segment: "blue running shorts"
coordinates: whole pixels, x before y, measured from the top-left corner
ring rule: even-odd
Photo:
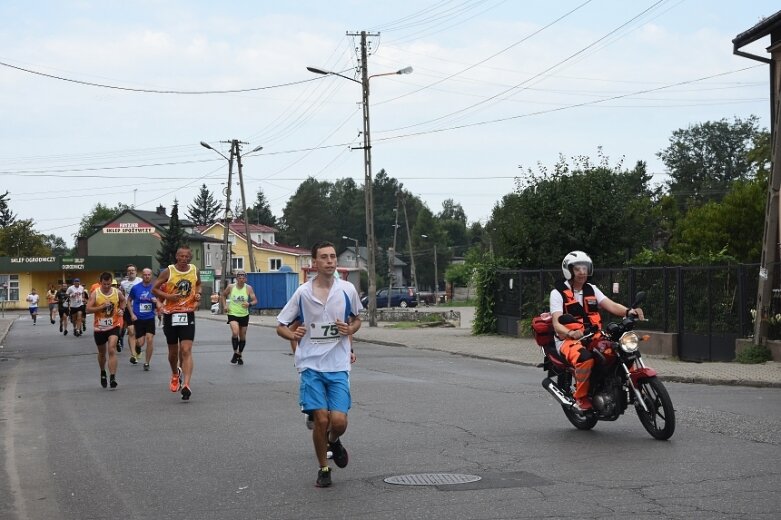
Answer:
[[[335,411],[347,414],[351,406],[349,371],[331,372],[319,372],[311,369],[307,369],[300,373],[300,402],[301,410],[306,413],[316,410],[324,409],[330,411]]]

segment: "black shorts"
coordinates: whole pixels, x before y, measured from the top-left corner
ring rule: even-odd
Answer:
[[[138,319],[134,322],[132,324],[134,327],[136,337],[143,338],[147,334],[155,335],[156,329],[156,318],[151,318],[149,319]]]
[[[69,314],[69,308],[60,306],[58,306],[58,312],[60,316],[68,316]]]
[[[187,325],[172,326],[172,314],[163,314],[163,330],[166,338],[167,344],[172,345],[177,344],[181,341],[194,340],[195,334],[195,316],[194,312],[190,312],[186,313],[174,313],[177,314],[187,314]]]
[[[127,328],[130,325],[136,325],[132,322],[130,312],[126,307],[123,313],[123,328]]]
[[[227,319],[227,323],[230,324],[230,322],[237,322],[240,328],[244,328],[248,327],[249,321],[249,315],[245,316],[235,316],[229,314]]]
[[[94,331],[94,339],[97,346],[103,345],[109,342],[108,341],[110,336],[119,336],[119,327],[116,327],[109,330],[103,331]]]

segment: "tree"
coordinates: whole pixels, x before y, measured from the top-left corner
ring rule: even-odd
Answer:
[[[0,256],[26,257],[33,256],[47,256],[51,255],[51,251],[44,241],[43,236],[35,231],[33,220],[29,219],[15,221],[10,225],[0,228]]]
[[[621,265],[643,248],[650,245],[655,224],[649,217],[652,205],[651,192],[648,186],[651,177],[646,172],[645,164],[640,162],[630,171],[622,170],[620,163],[611,167],[600,152],[600,163],[594,166],[588,157],[576,157],[573,169],[562,157],[550,174],[546,168],[541,168],[539,175],[528,170],[528,179],[518,180],[515,193],[506,195],[493,209],[491,219],[487,225],[498,257],[507,257],[517,267],[536,268],[557,266],[568,251],[579,249],[587,252],[598,265]]]
[[[51,255],[56,256],[65,256],[71,254],[71,248],[69,248],[63,238],[53,234],[47,235],[42,235],[43,242],[51,251]]]
[[[331,202],[329,197],[331,190],[331,184],[326,181],[319,181],[310,176],[300,184],[296,192],[288,201],[283,211],[282,225],[282,233],[284,241],[290,244],[297,244],[307,248],[312,246],[317,240],[334,240],[335,235],[334,216],[331,210]]]
[[[263,225],[276,228],[278,224],[276,218],[271,211],[270,206],[261,188],[259,186],[255,203],[253,206],[247,208],[247,219],[250,224],[254,224]]]
[[[460,246],[467,247],[469,242],[466,215],[462,207],[459,203],[455,203],[452,199],[448,199],[442,202],[443,209],[436,217],[440,227],[443,229],[445,236],[445,242],[447,246],[451,248]]]
[[[743,263],[754,263],[760,261],[764,218],[765,214],[765,196],[766,184],[762,178],[750,181],[736,181],[731,189],[721,202],[711,201],[699,207],[690,209],[676,228],[670,243],[669,251],[683,257],[701,257],[705,255],[723,254]]]
[[[0,195],[0,228],[5,228],[13,224],[16,220],[16,216],[10,209],[8,205],[10,198],[8,197],[9,193],[7,190],[4,194]]]
[[[216,220],[222,208],[220,204],[214,198],[212,194],[208,189],[205,183],[203,184],[197,196],[194,200],[192,205],[188,206],[187,218],[193,222],[196,226],[207,226],[213,224]]]
[[[161,232],[161,241],[160,248],[157,253],[156,257],[162,269],[176,262],[176,252],[178,248],[188,243],[186,232],[180,222],[178,215],[178,201],[174,200],[168,227],[167,229]]]
[[[90,213],[86,215],[82,218],[77,232],[76,237],[86,237],[95,232],[100,225],[117,217],[123,211],[130,208],[126,204],[120,203],[115,207],[106,206],[101,203],[97,203],[93,208]]]
[[[712,200],[719,201],[728,191],[733,181],[749,179],[756,171],[759,165],[748,156],[749,149],[762,138],[757,116],[751,116],[744,120],[737,118],[731,123],[725,119],[698,124],[674,131],[669,141],[669,146],[656,154],[665,164],[671,179],[668,183],[669,191],[681,209],[700,205]]]

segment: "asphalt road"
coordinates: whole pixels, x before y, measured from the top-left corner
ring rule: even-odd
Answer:
[[[358,359],[352,374],[353,403],[349,429],[343,440],[351,456],[348,468],[333,470],[334,487],[320,490],[314,486],[317,467],[308,430],[297,407],[297,377],[287,345],[267,327],[251,327],[244,367],[231,365],[227,324],[206,320],[198,321],[192,400],[185,402],[167,390],[168,372],[164,345],[159,345],[149,373],[129,364],[123,351],[116,391],[100,389],[92,335],[62,337],[51,324],[16,321],[0,354],[0,519],[197,519],[338,518],[391,519],[644,518],[778,518],[781,514],[781,390],[674,384],[667,385],[677,409],[678,429],[670,442],[655,441],[646,433],[632,410],[615,423],[600,423],[592,432],[575,431],[540,384],[543,373],[532,368],[429,351],[356,343]],[[432,473],[481,476],[480,482],[459,485],[405,486],[384,483],[387,477]]]

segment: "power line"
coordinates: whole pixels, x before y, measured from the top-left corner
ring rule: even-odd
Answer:
[[[87,86],[139,93],[167,94],[188,95],[200,95],[241,93],[273,89],[307,83],[317,80],[321,78],[313,78],[268,86],[247,88],[243,89],[213,90],[195,91],[144,89],[89,82],[50,74],[17,66],[4,62],[0,62],[0,66],[4,66],[10,68],[31,74],[71,83]]]

